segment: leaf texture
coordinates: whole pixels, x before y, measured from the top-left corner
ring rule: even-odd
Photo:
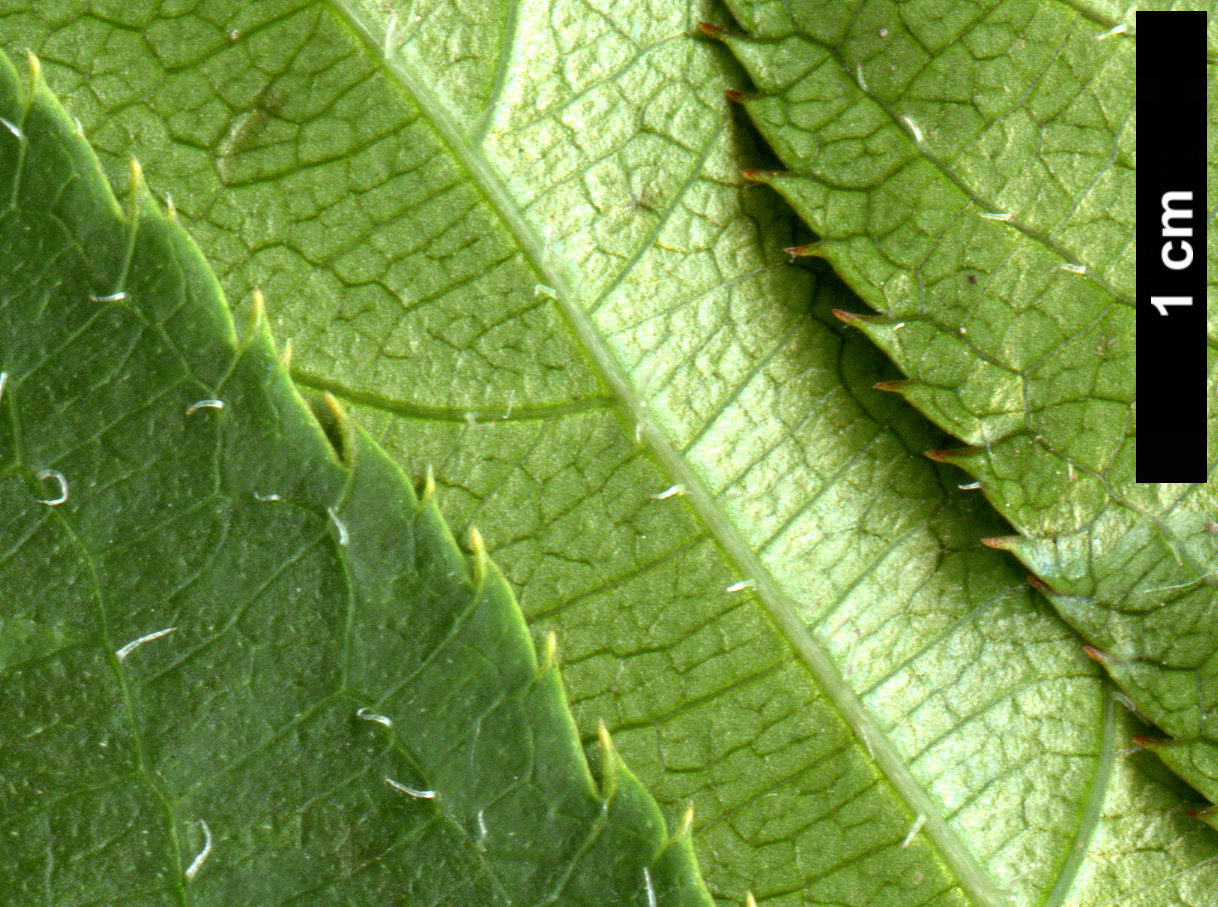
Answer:
[[[1136,728],[1111,700],[1096,664],[1002,554],[978,542],[1011,530],[961,484],[958,471],[920,456],[945,436],[872,384],[898,375],[831,311],[858,307],[857,299],[828,271],[791,269],[783,249],[801,243],[787,212],[765,188],[743,186],[739,165],[766,166],[765,154],[733,122],[721,90],[742,75],[722,49],[690,36],[694,23],[723,11],[682,3],[329,3],[277,2],[107,6],[90,15],[51,4],[1,19],[13,45],[36,48],[115,173],[137,142],[154,190],[171,196],[235,299],[264,287],[277,336],[291,338],[295,379],[341,397],[409,474],[435,466],[438,502],[454,526],[478,525],[533,622],[556,630],[579,727],[604,719],[622,751],[674,823],[693,799],[699,860],[720,904],[813,905],[1040,904],[1205,905],[1215,885],[1215,841],[1179,808],[1180,790],[1147,753],[1122,754]],[[849,22],[857,7],[825,4],[828,15]]]
[[[258,317],[238,342],[218,285],[187,233],[155,211],[133,163],[131,213],[122,215],[86,143],[43,86],[33,58],[28,92],[0,55],[0,177],[5,197],[0,283],[5,385],[0,440],[4,531],[0,754],[0,901],[6,904],[347,904],[711,904],[690,851],[688,821],[670,836],[657,807],[602,734],[601,784],[594,783],[565,703],[551,638],[540,665],[510,589],[475,534],[471,569],[438,512],[430,483],[419,501],[398,468],[340,412],[341,462],[275,355],[265,321]]]
[[[1218,799],[1218,758],[1212,725],[1218,701],[1218,651],[1213,493],[1207,485],[1136,484],[1134,473],[1134,34],[1129,13],[1085,16],[1066,5],[1006,2],[943,20],[890,14],[875,6],[848,23],[803,5],[737,4],[734,8],[753,36],[722,35],[760,91],[742,103],[789,170],[755,176],[778,189],[820,236],[815,248],[882,317],[844,315],[889,355],[909,379],[886,384],[971,447],[929,454],[966,470],[1021,535],[988,542],[1015,553],[1040,579],[1039,586],[1062,615],[1099,649],[1092,650],[1144,717],[1175,738],[1170,742],[1139,738],[1211,800]]]

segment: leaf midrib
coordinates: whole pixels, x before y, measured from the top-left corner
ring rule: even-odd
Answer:
[[[580,307],[565,263],[550,255],[543,240],[524,216],[495,168],[466,139],[463,131],[404,51],[387,61],[367,19],[337,0],[326,1],[365,47],[375,65],[413,102],[452,154],[473,187],[478,190],[512,236],[542,282],[553,289],[558,308],[594,368],[619,404],[619,413],[634,424],[636,441],[648,447],[663,471],[685,489],[685,498],[738,573],[754,581],[754,594],[817,685],[863,744],[895,791],[914,815],[927,817],[921,833],[932,842],[963,890],[978,907],[1004,907],[1005,891],[993,881],[939,811],[931,797],[914,776],[896,747],[856,694],[850,689],[822,644],[799,617],[800,605],[786,594],[717,502],[702,478],[673,446],[651,416],[645,401],[639,398],[620,363],[584,310]]]

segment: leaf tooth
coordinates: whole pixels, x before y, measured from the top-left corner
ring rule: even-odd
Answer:
[[[804,77],[804,73],[794,71],[787,65],[788,55],[782,51],[776,52],[776,44],[772,41],[714,26],[701,29],[702,33],[727,47],[749,76],[756,90],[768,95],[778,94],[790,89],[795,82]]]
[[[488,557],[484,541],[480,532],[476,526],[470,526],[469,536],[473,562],[475,583],[480,586],[485,583],[488,572]]]
[[[692,801],[687,804],[687,807],[681,819],[669,840],[666,848],[692,838],[692,834],[694,818],[694,805]]]
[[[242,347],[246,347],[255,340],[265,323],[265,300],[259,288],[255,287],[252,294],[249,313],[243,337]]]
[[[332,394],[326,390],[324,397],[327,407],[336,420],[341,424],[349,420],[346,412],[340,401]]]
[[[1153,738],[1141,735],[1135,735],[1131,738],[1133,743],[1142,748],[1152,751],[1157,751],[1165,745],[1170,745],[1171,741],[1159,738]]]
[[[1047,597],[1056,594],[1054,589],[1046,582],[1036,575],[1029,575],[1027,579],[1030,585],[1039,592]]]
[[[760,183],[771,184],[784,174],[780,171],[776,171],[752,169],[742,169],[740,172],[742,177],[749,181]]]
[[[739,43],[750,44],[757,43],[755,39],[749,34],[731,30],[705,21],[699,21],[696,30],[705,36],[731,46]]]
[[[751,93],[746,93],[734,88],[729,88],[725,90],[725,95],[729,101],[738,104],[745,104],[758,96]]]
[[[1206,807],[1206,808],[1186,810],[1186,814],[1193,818],[1206,823],[1216,830],[1218,830],[1218,807]]]
[[[746,898],[744,907],[757,907],[757,903],[751,891],[746,892]]]
[[[338,428],[341,445],[340,456],[344,464],[350,468],[355,468],[358,452],[358,446],[354,426],[345,408],[337,398],[327,391],[324,395],[326,405],[333,417]]]
[[[602,764],[601,768],[602,782],[602,798],[607,803],[612,800],[618,790],[620,772],[619,767],[620,758],[603,718],[599,718],[598,723],[598,737],[602,753]]]
[[[1097,648],[1090,646],[1084,646],[1084,652],[1088,657],[1109,669],[1113,666],[1114,661],[1110,655]]]
[[[130,187],[129,210],[129,216],[133,225],[137,222],[141,205],[148,194],[148,190],[141,165],[133,154],[129,159],[129,181]]]
[[[432,465],[428,463],[422,491],[419,498],[419,502],[420,508],[425,507],[431,503],[435,495],[435,482],[434,471]]]
[[[893,319],[880,315],[863,315],[839,309],[833,309],[832,314],[840,320],[849,325],[863,329],[873,325],[890,324],[895,323]]]
[[[24,107],[27,114],[38,93],[46,88],[41,63],[38,57],[32,51],[27,49],[27,63],[28,67],[27,84],[27,92]]]
[[[953,465],[960,466],[978,453],[982,449],[969,446],[962,448],[935,449],[924,452],[925,456],[933,461]]]
[[[884,352],[899,366],[903,366],[910,358],[906,353],[909,343],[908,334],[902,335],[902,330],[916,332],[919,337],[912,339],[915,345],[925,340],[925,324],[919,321],[908,321],[881,314],[860,314],[834,309],[835,316],[845,323],[860,330],[863,334]],[[816,254],[823,258],[829,258],[829,251],[822,242]],[[911,370],[905,367],[907,373]]]
[[[887,392],[899,393],[904,395],[912,388],[916,387],[917,382],[909,380],[890,380],[879,382],[873,385],[874,389]]]
[[[998,550],[1002,550],[1015,553],[1024,540],[1021,536],[1006,536],[1004,537],[990,537],[981,539],[981,543],[986,546]]]
[[[245,323],[239,339],[239,351],[244,355],[254,344],[263,344],[272,357],[275,353],[275,341],[265,314],[265,300],[259,288],[255,287],[252,292],[248,311],[245,318]],[[290,340],[284,354],[288,358],[285,362],[285,367],[290,358]]]
[[[541,659],[537,674],[537,678],[539,679],[558,669],[557,643],[557,636],[555,631],[552,627],[546,635]]]
[[[817,241],[803,245],[783,248],[783,251],[789,255],[792,261],[798,258],[817,257],[824,257],[821,241]]]

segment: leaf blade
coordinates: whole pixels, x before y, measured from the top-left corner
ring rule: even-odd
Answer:
[[[1211,635],[1192,633],[1186,646],[1161,641],[1213,609],[1208,583],[1212,547],[1201,528],[1211,503],[1205,486],[1138,486],[1133,475],[1132,181],[1135,119],[1132,86],[1133,33],[1061,9],[1012,2],[948,22],[817,19],[803,6],[733,5],[758,36],[721,35],[764,92],[741,101],[792,171],[757,175],[785,195],[820,235],[814,253],[830,260],[884,317],[848,317],[910,377],[886,384],[972,447],[957,451],[931,451],[932,458],[966,468],[1023,536],[986,541],[1014,553],[1043,579],[1036,585],[1083,636],[1117,652],[1095,654],[1148,719],[1185,738],[1180,747],[1148,743],[1201,792],[1214,792],[1208,738],[1199,728],[1207,661],[1218,645]],[[959,100],[939,81],[954,69],[988,87],[957,117]],[[977,50],[1003,33],[997,26],[1022,15],[1028,20],[999,58]],[[890,138],[871,145],[860,167],[835,147],[870,132]],[[1003,67],[1046,72],[1043,81],[998,78]],[[844,128],[834,125],[830,104],[855,106]],[[960,47],[972,50],[976,65],[964,69],[951,61]],[[862,74],[883,64],[896,74],[877,84]],[[1022,90],[1027,104],[993,103]],[[926,28],[946,28],[954,37],[929,39]],[[1155,603],[1174,606],[1154,616]],[[1027,116],[1041,124],[1029,133]]]
[[[298,36],[329,20],[309,4],[285,4],[299,15],[272,38],[263,23],[243,32],[217,12],[199,16],[219,34],[234,30],[257,42],[257,66],[214,61],[208,71],[261,72],[300,96],[287,111],[270,89],[252,108],[217,79],[227,120],[209,154],[191,157],[178,141],[163,140],[165,184],[204,234],[236,296],[255,283],[274,284],[278,320],[314,376],[336,375],[420,418],[393,423],[362,410],[413,473],[434,462],[455,524],[477,520],[534,613],[553,615],[578,681],[583,724],[602,714],[676,817],[696,795],[703,860],[716,868],[716,891],[738,899],[750,888],[786,903],[895,902],[954,898],[922,836],[899,848],[915,820],[887,793],[853,804],[848,797],[875,788],[862,746],[851,743],[761,615],[724,590],[741,582],[677,497],[651,502],[675,483],[634,446],[633,427],[610,410],[566,420],[540,418],[602,388],[563,325],[538,303],[536,274],[500,265],[513,254],[492,216],[471,232],[505,242],[460,263],[458,236],[439,230],[429,271],[407,215],[453,183],[447,176],[396,207],[383,170],[299,174],[284,166],[285,123],[300,125],[300,110],[325,110],[335,95],[303,89],[332,67],[338,37],[312,49]],[[806,611],[825,647],[922,773],[923,783],[946,800],[995,877],[1038,893],[1026,853],[1063,852],[1076,822],[1018,832],[1017,845],[989,820],[1019,795],[971,799],[946,766],[969,766],[968,745],[993,733],[968,701],[1035,705],[1034,678],[1048,676],[1100,712],[1091,668],[1033,604],[1035,657],[1028,657],[1016,614],[1025,615],[1019,575],[969,551],[986,520],[945,503],[954,478],[909,458],[940,439],[864,390],[886,372],[831,325],[824,308],[849,305],[835,287],[822,295],[810,327],[805,297],[828,279],[784,274],[780,215],[757,203],[736,211],[734,155],[716,152],[723,72],[680,41],[691,20],[685,8],[589,34],[550,26],[545,9],[529,6],[514,25],[518,60],[500,81],[511,103],[495,108],[482,134],[545,247],[578,262],[579,292],[666,436],[702,470],[722,507]],[[1061,704],[1072,735],[1061,749],[1093,765],[1096,733]],[[1071,803],[1087,796],[1068,757],[1014,774],[1024,782],[1055,771],[1071,780]],[[415,58],[433,62],[439,84],[450,61],[438,26]],[[992,659],[957,687],[951,654],[986,651]],[[844,792],[814,770],[838,766],[824,755],[854,745],[842,764],[853,784]],[[849,828],[866,823],[869,835],[850,841],[824,798],[835,788]],[[258,176],[282,178],[282,194],[308,211],[255,191]],[[420,163],[427,130],[403,131],[402,146]],[[1005,767],[1056,756],[1025,743]],[[428,307],[463,279],[479,293]],[[336,228],[356,206],[375,213],[370,223],[352,217],[349,236]],[[590,128],[619,113],[641,130]],[[531,419],[490,422],[517,406],[534,406]],[[645,33],[637,60],[621,49],[637,27]],[[587,169],[588,198],[561,190]],[[613,103],[618,84],[652,106]],[[689,89],[689,101],[653,91],[656,83]],[[612,80],[614,60],[625,74],[647,73],[652,81]],[[456,119],[474,124],[483,101],[476,99]],[[959,727],[942,717],[960,706],[972,720]],[[553,494],[538,501],[518,492],[536,484]],[[217,187],[198,177],[219,170],[229,182]],[[195,175],[185,186],[167,180],[174,170]],[[875,492],[891,483],[903,493],[887,500]],[[98,76],[91,61],[61,65]],[[1131,889],[1123,876],[1102,897]],[[107,137],[131,121],[117,112]],[[165,81],[167,104],[183,82]],[[588,147],[560,141],[571,129]],[[434,261],[465,265],[445,275]],[[749,253],[761,234],[767,255]],[[685,284],[675,300],[658,291]],[[719,460],[735,444],[745,456]],[[487,284],[468,282],[482,268]]]
[[[294,389],[259,316],[238,343],[216,281],[188,236],[151,206],[134,163],[131,216],[122,216],[85,143],[34,73],[28,95],[5,58],[0,63],[0,100],[6,120],[20,124],[20,163],[0,169],[14,187],[4,226],[27,241],[6,247],[0,296],[7,335],[3,491],[13,525],[30,527],[5,560],[6,583],[35,563],[57,580],[9,598],[2,628],[6,648],[23,644],[34,626],[71,639],[4,666],[4,806],[6,891],[28,898],[138,899],[141,903],[331,903],[350,898],[424,898],[439,903],[593,903],[607,890],[638,899],[653,883],[668,904],[710,904],[687,844],[670,838],[656,805],[625,765],[615,764],[612,796],[596,789],[565,702],[553,656],[540,666],[511,591],[475,539],[472,576],[432,498],[420,503],[398,468],[340,413],[344,462]],[[62,478],[60,497],[41,499],[32,473],[44,462]],[[115,338],[124,338],[125,357],[106,356]]]

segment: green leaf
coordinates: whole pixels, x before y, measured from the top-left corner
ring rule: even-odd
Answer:
[[[961,473],[921,457],[945,437],[873,383],[898,376],[871,347],[830,315],[860,304],[829,272],[791,268],[783,248],[807,242],[768,189],[744,186],[737,168],[768,166],[720,94],[743,77],[721,48],[690,37],[695,23],[721,13],[674,2],[614,9],[576,1],[516,5],[274,2],[156,8],[112,3],[83,18],[70,3],[2,18],[9,47],[35,47],[114,172],[137,149],[155,190],[171,197],[237,300],[262,286],[277,335],[292,340],[296,380],[341,396],[410,475],[434,465],[439,505],[453,526],[478,525],[538,632],[557,631],[578,726],[590,729],[601,716],[672,824],[695,801],[695,845],[711,891],[724,904],[740,904],[750,889],[766,905],[1207,904],[1216,885],[1218,846],[1209,829],[1180,812],[1180,788],[1147,753],[1122,754],[1139,730],[1117,706],[1077,639],[1002,554],[979,542],[1010,531],[975,494],[958,490]],[[825,21],[851,22],[853,6],[825,4]],[[849,128],[848,105],[833,124]]]
[[[1218,738],[1209,727],[1218,705],[1218,611],[1214,610],[1218,543],[1210,527],[1217,502],[1207,485],[1138,485],[1134,473],[1134,96],[1134,36],[1110,16],[1086,20],[1065,6],[1007,2],[946,21],[914,17],[891,26],[820,21],[809,11],[741,3],[737,11],[756,36],[725,38],[762,92],[743,104],[790,170],[758,177],[779,190],[821,236],[815,247],[884,318],[845,316],[889,355],[910,379],[887,385],[972,447],[931,453],[972,473],[987,496],[1023,535],[988,542],[1013,552],[1041,578],[1041,588],[1065,618],[1102,651],[1093,651],[1144,716],[1177,739],[1169,743],[1139,738],[1213,801],[1218,799]],[[1029,95],[1012,74],[1039,72]],[[848,149],[866,147],[861,160]]]
[[[28,93],[0,54],[0,178],[8,203],[0,221],[0,315],[3,319],[5,386],[0,491],[5,513],[0,740],[0,885],[7,903],[269,904],[273,903],[602,904],[611,892],[618,903],[710,905],[689,850],[689,826],[670,837],[655,803],[617,757],[602,728],[601,785],[594,784],[563,698],[552,637],[540,665],[511,592],[474,534],[472,571],[452,540],[428,483],[422,501],[376,445],[338,411],[343,463],[294,389],[259,316],[238,343],[217,283],[186,233],[150,206],[137,166],[132,164],[132,213],[124,218],[83,139],[43,87],[33,60]]]

